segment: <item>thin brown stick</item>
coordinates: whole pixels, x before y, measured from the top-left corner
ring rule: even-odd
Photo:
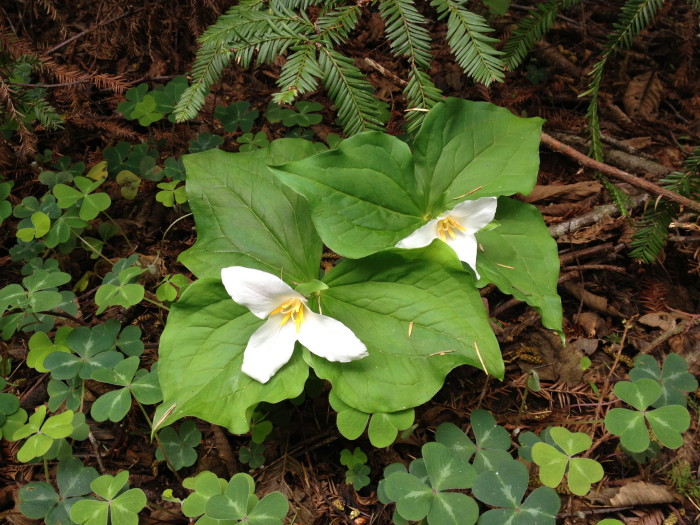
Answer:
[[[48,55],[62,48],[83,36],[95,30],[104,25],[112,23],[137,13],[147,8],[145,7],[141,7],[139,8],[131,9],[119,15],[107,20],[98,23],[83,31],[72,36],[66,40],[43,52],[44,55]]]
[[[656,184],[643,179],[601,162],[595,160],[581,153],[572,147],[561,142],[546,133],[542,133],[541,138],[542,143],[554,151],[561,153],[570,157],[583,166],[599,171],[604,174],[642,189],[647,192],[662,196],[678,204],[694,210],[700,213],[700,202],[688,198],[671,191]]]

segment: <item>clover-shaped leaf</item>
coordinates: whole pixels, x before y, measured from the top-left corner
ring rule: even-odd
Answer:
[[[342,435],[348,439],[354,440],[360,436],[369,422],[368,434],[371,444],[379,449],[392,444],[400,431],[409,428],[413,423],[416,414],[413,409],[389,413],[379,413],[369,414],[350,407],[331,391],[329,398],[332,408],[338,412],[336,424]]]
[[[123,471],[115,476],[107,475],[100,476],[91,482],[90,489],[102,499],[96,500],[82,500],[75,503],[70,510],[70,518],[79,524],[98,525],[105,524],[110,520],[112,524],[129,525],[138,525],[138,513],[146,506],[147,500],[145,495],[141,489],[132,489],[124,490],[128,485],[129,471]]]
[[[183,487],[193,491],[182,503],[182,511],[185,516],[190,517],[197,517],[204,514],[206,505],[210,498],[217,495],[222,495],[228,484],[224,479],[219,478],[210,471],[205,471],[200,473],[195,477],[186,478],[183,482]]]
[[[117,110],[123,114],[128,120],[138,120],[142,126],[147,126],[154,122],[163,118],[164,112],[159,111],[156,96],[148,93],[148,85],[144,83],[127,91],[125,96],[127,100],[118,105]]]
[[[206,132],[199,134],[195,139],[190,140],[188,149],[190,153],[194,153],[201,152],[218,147],[225,141],[222,137]]]
[[[182,204],[187,202],[187,195],[185,187],[180,185],[180,181],[174,181],[166,183],[160,183],[156,186],[161,190],[156,195],[156,200],[162,203],[167,207],[172,207],[176,204]]]
[[[53,352],[44,359],[43,366],[51,371],[52,378],[60,380],[66,380],[78,377],[82,379],[89,379],[94,371],[101,368],[111,368],[124,358],[121,353],[113,350],[115,339],[114,335],[103,325],[98,325],[92,328],[86,327],[79,327],[71,331],[65,340],[65,345],[71,349],[73,353]]]
[[[366,464],[368,458],[366,454],[357,446],[352,452],[348,449],[342,449],[340,456],[340,463],[348,468],[352,468],[357,465],[362,465]]]
[[[246,133],[241,136],[237,140],[240,145],[239,150],[240,152],[253,151],[260,148],[264,148],[270,145],[270,142],[265,131],[260,131],[254,135],[251,133]]]
[[[399,467],[385,478],[381,484],[383,496],[386,500],[396,502],[396,511],[403,520],[416,521],[426,518],[429,525],[468,525],[476,522],[478,515],[478,508],[473,499],[463,494],[442,492],[451,489],[469,488],[477,475],[466,459],[455,456],[447,446],[440,443],[428,443],[422,447],[423,459],[412,462],[409,474]]]
[[[698,382],[688,370],[688,363],[683,357],[672,352],[664,358],[663,371],[659,368],[657,361],[651,356],[647,354],[640,354],[634,359],[635,367],[628,373],[632,382],[642,378],[647,378],[655,380],[661,384],[662,390],[660,397],[651,404],[656,408],[668,405],[680,405],[685,407],[687,393],[694,391],[698,388]]]
[[[123,419],[131,406],[131,394],[140,402],[146,404],[153,404],[162,400],[162,395],[159,388],[155,374],[139,368],[139,357],[133,356],[118,362],[112,369],[102,368],[94,371],[91,377],[95,380],[123,387],[106,393],[94,402],[91,409],[91,416],[97,421],[104,421],[108,419],[115,422]]]
[[[279,492],[273,492],[267,495],[259,501],[254,494],[254,481],[248,474],[240,473],[233,476],[226,487],[223,494],[212,496],[205,505],[205,516],[218,520],[239,520],[236,522],[245,522],[251,525],[270,525],[281,524],[288,511],[288,504],[286,498]]]
[[[322,116],[316,112],[320,111],[324,108],[319,102],[298,101],[295,105],[299,112],[292,110],[283,110],[282,119],[283,125],[288,127],[297,126],[306,127],[320,123],[322,119]]]
[[[64,184],[57,184],[53,189],[53,193],[58,200],[58,205],[62,208],[69,208],[72,206],[80,204],[79,211],[79,218],[85,221],[89,221],[97,217],[100,212],[107,209],[111,203],[110,197],[105,193],[93,193],[104,181],[104,179],[93,181],[85,177],[76,177],[73,181],[77,189]]]
[[[547,443],[535,443],[532,447],[532,459],[540,468],[539,476],[543,484],[553,488],[559,485],[566,471],[568,470],[568,485],[573,494],[584,495],[588,493],[591,484],[601,480],[604,474],[602,467],[597,461],[585,458],[573,458],[572,456],[589,448],[592,442],[591,437],[581,432],[573,433],[562,427],[555,427],[550,429],[550,434],[559,449]]]
[[[82,399],[83,391],[83,381],[77,376],[64,381],[51,378],[47,386],[47,391],[49,395],[48,408],[52,411],[56,411],[65,401],[65,408],[74,411],[78,410]]]
[[[265,464],[265,455],[264,457],[265,448],[264,444],[251,441],[248,446],[242,446],[239,450],[239,458],[241,462],[248,465],[252,469],[256,469]]]
[[[357,465],[350,468],[346,471],[346,483],[351,484],[357,492],[370,483],[370,479],[368,475],[371,471],[367,465]]]
[[[55,440],[71,436],[75,430],[74,423],[75,415],[71,410],[46,418],[46,407],[42,405],[36,408],[26,425],[16,430],[11,436],[14,441],[29,437],[18,452],[17,459],[22,462],[28,462],[47,453],[53,444]]]
[[[484,513],[479,519],[479,525],[501,525],[507,523],[513,525],[554,525],[560,505],[559,497],[550,487],[541,487],[532,492],[523,503],[522,501],[528,486],[529,476],[527,468],[521,462],[511,459],[498,464],[494,470],[488,470],[481,473],[476,477],[472,491],[476,498],[489,505],[500,508],[490,510]]]
[[[70,522],[69,517],[70,509],[76,502],[86,498],[90,491],[90,483],[99,476],[97,472],[93,467],[85,467],[78,458],[70,458],[60,462],[57,471],[56,481],[58,486],[58,494],[48,482],[36,482],[30,483],[21,488],[19,492],[20,502],[20,511],[26,516],[32,519],[43,519],[47,525],[62,525]]]
[[[194,421],[189,420],[182,423],[178,431],[171,427],[166,427],[159,432],[160,441],[161,445],[165,452],[170,463],[176,470],[193,465],[197,459],[196,446],[200,443],[202,436],[201,432],[197,429]],[[160,461],[164,461],[165,457],[160,447],[156,449],[156,458]]]
[[[347,449],[342,449],[340,457],[340,462],[348,468],[346,475],[346,484],[352,484],[355,490],[359,490],[369,484],[370,480],[368,476],[370,469],[366,464],[367,458],[366,454],[357,446],[352,452]]]
[[[137,283],[139,276],[146,270],[142,268],[133,266],[128,266],[122,269],[117,272],[117,264],[115,264],[113,271],[107,274],[104,279],[102,284],[98,289],[95,295],[95,302],[99,307],[96,314],[102,314],[107,307],[118,305],[127,308],[137,304],[143,300],[145,292],[143,286]]]
[[[0,225],[7,218],[12,214],[12,206],[10,202],[6,200],[9,196],[14,183],[13,181],[8,181],[0,183]]]
[[[679,448],[683,443],[682,433],[690,427],[690,416],[687,409],[680,405],[668,405],[652,410],[647,409],[661,396],[662,386],[654,379],[643,378],[632,382],[617,382],[614,388],[615,394],[622,400],[633,406],[637,411],[621,408],[613,408],[606,414],[605,421],[606,429],[612,434],[620,437],[620,441],[623,447],[632,452],[641,453],[649,447],[650,439],[645,420],[649,422],[652,431],[661,444],[672,449]]]
[[[70,353],[71,351],[66,342],[68,336],[72,330],[72,327],[63,326],[58,329],[54,337],[53,343],[45,332],[37,332],[31,336],[28,342],[29,350],[26,361],[27,365],[37,370],[38,372],[45,373],[50,371],[43,366],[44,359],[50,354],[54,352],[61,352]]]
[[[441,424],[436,430],[435,437],[435,441],[446,445],[455,455],[469,461],[478,448],[467,435],[454,424],[446,422]]]
[[[233,132],[240,128],[244,132],[248,132],[252,129],[253,125],[259,114],[259,110],[250,110],[250,103],[246,101],[240,101],[226,106],[218,106],[214,113],[214,117],[220,120],[226,132]]]
[[[164,86],[156,86],[150,94],[156,102],[156,111],[164,115],[169,115],[168,120],[174,123],[176,122],[175,118],[172,114],[182,94],[187,88],[189,83],[186,77],[181,75],[174,78]]]
[[[497,425],[495,419],[491,413],[485,410],[478,409],[471,412],[470,420],[475,437],[476,443],[476,449],[473,463],[474,467],[478,473],[488,470],[492,470],[496,464],[512,459],[508,451],[511,446],[510,434],[502,427]]]

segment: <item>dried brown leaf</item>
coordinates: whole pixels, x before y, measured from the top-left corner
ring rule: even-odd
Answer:
[[[675,502],[677,498],[676,494],[666,485],[657,485],[642,481],[628,483],[620,487],[616,494],[610,498],[610,505],[617,506],[636,506],[651,505]]]
[[[664,86],[655,71],[649,71],[633,78],[629,83],[623,99],[625,111],[631,118],[636,119],[652,120],[656,118],[661,100],[664,93]]]
[[[594,181],[584,181],[573,184],[559,185],[537,185],[530,194],[523,198],[524,201],[530,203],[557,197],[572,201],[578,201],[583,198],[591,195],[600,193],[602,189],[602,185]]]

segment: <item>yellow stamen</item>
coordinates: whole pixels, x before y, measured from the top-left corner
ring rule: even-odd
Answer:
[[[300,329],[300,327],[304,319],[304,310],[305,306],[301,299],[295,298],[290,298],[281,305],[270,313],[271,316],[278,314],[284,315],[279,325],[285,325],[290,319],[295,323],[297,333]]]
[[[448,234],[452,240],[456,237],[454,230],[466,231],[466,228],[461,225],[453,216],[448,216],[447,218],[439,220],[437,224],[437,229],[438,235],[441,240],[445,241]]]

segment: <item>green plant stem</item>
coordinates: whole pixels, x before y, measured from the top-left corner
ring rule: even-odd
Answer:
[[[164,241],[171,228],[180,221],[188,217],[193,215],[192,213],[188,213],[188,214],[182,216],[177,219],[171,223],[165,231],[162,238],[162,241]]]
[[[93,252],[106,261],[111,265],[112,265],[112,261],[111,261],[99,251],[97,250],[80,235],[75,230],[71,229],[72,233],[75,234],[78,239]]]
[[[118,224],[106,211],[102,211],[101,213],[103,213],[109,220],[118,230],[121,235],[125,240],[129,248],[130,253],[133,253],[135,251],[133,246],[129,239],[123,231],[123,230]]]
[[[43,464],[45,477],[45,481],[50,484],[50,475],[48,465],[48,461],[44,455],[42,459],[43,459]]]
[[[144,300],[158,307],[167,311],[169,311],[169,308],[163,304],[156,300],[151,299],[145,296],[144,295]]]
[[[182,484],[183,480],[168,457],[168,456],[163,446],[157,431],[153,431],[153,435],[162,454],[168,466],[172,471],[177,479]],[[139,399],[134,398],[148,424],[151,429],[153,428],[153,424],[151,419],[148,415],[144,407],[138,400]]]

